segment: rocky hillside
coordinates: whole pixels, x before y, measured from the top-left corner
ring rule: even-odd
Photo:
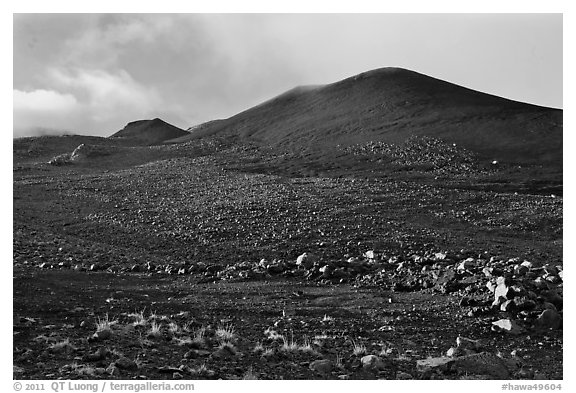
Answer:
[[[179,139],[183,141],[210,135],[234,135],[266,144],[298,149],[314,147],[330,148],[337,145],[346,146],[375,142],[400,144],[412,137],[430,137],[463,147],[486,159],[515,164],[535,164],[562,169],[562,111],[513,101],[472,90],[408,70],[396,68],[384,68],[371,71],[328,85],[299,87],[227,119],[207,124],[190,135]]]

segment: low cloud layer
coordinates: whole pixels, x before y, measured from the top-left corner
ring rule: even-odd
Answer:
[[[184,128],[209,120],[231,116],[297,85],[328,83],[371,69],[388,66],[400,66],[476,89],[518,100],[549,106],[562,107],[562,15],[387,15],[383,14],[357,15],[255,15],[149,14],[141,15],[117,14],[98,15],[86,14],[40,15],[14,15],[14,136],[32,135],[42,130],[67,131],[81,134],[110,135],[132,120],[158,117]]]
[[[27,130],[50,130],[77,133],[85,133],[86,125],[108,125],[112,126],[117,123],[119,115],[123,117],[145,117],[154,115],[157,108],[161,106],[161,101],[158,94],[154,90],[137,83],[127,72],[120,70],[114,75],[101,70],[87,70],[77,69],[65,71],[61,69],[54,69],[47,72],[54,90],[39,89],[30,91],[13,90],[15,134],[26,134]]]

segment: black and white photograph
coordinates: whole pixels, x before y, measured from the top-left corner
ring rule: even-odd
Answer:
[[[202,381],[220,381],[215,390],[239,380],[282,381],[322,380],[334,387],[351,382],[408,383],[494,383],[489,390],[562,390],[564,376],[563,157],[563,13],[327,13],[30,13],[13,13],[12,258],[12,359],[14,391],[109,391],[202,390]]]

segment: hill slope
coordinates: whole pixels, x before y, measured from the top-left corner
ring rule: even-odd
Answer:
[[[542,164],[562,168],[562,111],[513,101],[472,90],[408,70],[397,68],[384,68],[371,71],[328,85],[295,88],[279,96],[227,119],[210,124],[177,141],[183,141],[210,135],[234,135],[271,145],[299,149],[311,147],[329,148],[338,145],[345,146],[375,141],[399,144],[414,136],[427,136],[458,144],[490,160],[527,164]]]
[[[132,140],[142,143],[149,144],[154,144],[164,142],[164,141],[189,135],[188,132],[170,124],[158,118],[151,120],[141,120],[130,122],[121,130],[110,136],[110,138],[120,138]]]

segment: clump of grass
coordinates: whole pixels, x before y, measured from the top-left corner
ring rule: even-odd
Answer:
[[[275,341],[280,339],[284,340],[284,336],[279,334],[274,330],[270,328],[267,328],[264,332],[268,339]]]
[[[218,327],[215,332],[216,338],[220,341],[231,341],[235,339],[236,337],[235,330],[233,326],[234,325],[224,325],[219,327]]]
[[[383,344],[382,345],[381,350],[379,354],[379,356],[383,356],[387,357],[396,356],[400,353],[399,352],[391,343],[387,342]]]
[[[237,354],[237,350],[233,343],[232,343],[228,341],[224,341],[219,344],[218,349],[226,351],[234,355],[236,355]]]
[[[115,357],[121,358],[119,357],[124,357],[124,353],[117,349],[117,348],[113,348],[108,352],[111,354]]]
[[[173,335],[175,335],[181,332],[182,330],[178,324],[174,322],[170,322],[168,325],[168,331]]]
[[[179,346],[188,346],[192,345],[193,342],[191,338],[190,337],[186,337],[182,338],[175,337],[172,339],[175,344]]]
[[[253,349],[252,352],[257,353],[263,352],[266,350],[261,342],[258,342]]]
[[[398,360],[410,360],[412,359],[414,355],[414,351],[408,349],[406,350],[401,350],[400,349],[399,354],[397,357]]]
[[[265,358],[270,357],[274,355],[274,349],[272,348],[267,348],[262,352],[261,357]]]
[[[283,337],[283,345],[281,346],[281,350],[288,352],[290,352],[297,351],[299,348],[298,344],[293,340],[293,336],[289,342],[286,338]]]
[[[343,370],[344,366],[341,355],[338,352],[336,356],[335,367]]]
[[[182,330],[185,332],[189,333],[193,331],[192,325],[193,323],[193,321],[188,321],[183,325]]]
[[[81,366],[76,365],[73,369],[76,374],[80,376],[88,376],[93,377],[96,375],[96,371],[94,367],[90,366],[83,365]]]
[[[129,314],[128,316],[131,317],[135,318],[135,321],[131,324],[134,326],[145,326],[147,323],[147,319],[144,315],[144,310],[140,311],[142,312],[136,313],[137,312]]]
[[[66,338],[65,340],[55,343],[50,346],[50,351],[54,353],[69,353],[77,350],[77,348],[73,346],[70,342],[69,338]]]
[[[194,337],[193,337],[191,345],[194,345],[198,347],[204,347],[206,343],[206,338],[205,340],[206,332],[206,327],[202,326],[201,327],[197,329],[194,333]]]
[[[48,337],[47,336],[42,334],[34,338],[32,341],[37,342],[45,341],[44,342],[46,343],[52,341],[52,339]]]
[[[313,344],[319,347],[323,347],[325,343],[324,344],[324,340],[326,340],[330,337],[324,333],[320,335],[315,335],[313,340]]]
[[[195,369],[190,369],[190,373],[195,376],[203,376],[208,377],[213,376],[215,372],[207,368],[206,364],[202,364]]]
[[[142,350],[145,351],[147,347],[148,348],[154,347],[158,344],[157,343],[150,340],[146,337],[143,336],[142,332],[139,332],[139,335],[138,342]]]
[[[118,322],[115,320],[110,321],[108,314],[106,314],[105,318],[102,318],[98,317],[98,321],[96,324],[96,332],[100,333],[101,332],[107,331],[111,332],[111,329],[112,325],[116,324]]]
[[[305,337],[303,345],[300,345],[298,349],[302,352],[307,353],[315,353],[315,351],[310,341],[307,337]]]
[[[242,379],[245,380],[258,380],[258,378],[256,374],[253,371],[252,367],[250,367],[246,373],[244,375]]]
[[[161,326],[158,322],[157,324],[155,321],[151,323],[151,327],[149,331],[148,332],[147,337],[152,338],[158,338],[162,337]]]
[[[154,320],[159,319],[159,318],[156,312],[155,311],[151,311],[149,316],[149,320]]]
[[[196,329],[195,334],[195,338],[204,339],[206,335],[207,328],[204,326],[199,327],[201,328]]]
[[[322,320],[321,319],[321,323],[326,323],[334,321],[334,318],[325,314]]]
[[[66,371],[70,370],[80,376],[94,376],[96,375],[96,371],[94,367],[86,365],[81,365],[76,362],[72,362],[71,364],[63,366],[60,370],[61,372],[66,369]]]
[[[358,343],[353,340],[352,339],[353,349],[353,355],[358,356],[362,356],[367,354],[367,349],[365,345],[361,343]]]

